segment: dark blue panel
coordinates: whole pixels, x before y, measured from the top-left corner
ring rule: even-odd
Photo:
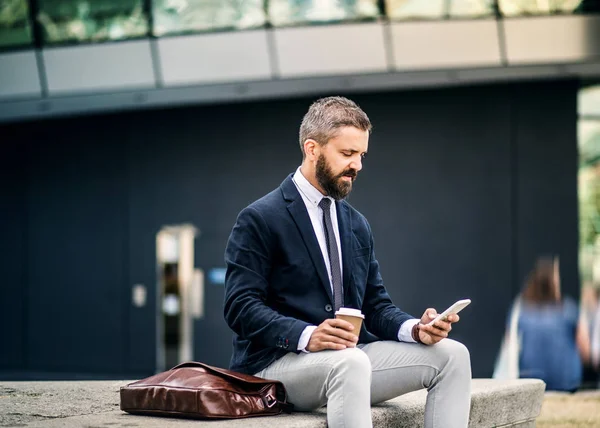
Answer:
[[[124,150],[119,145],[119,131],[95,119],[88,118],[69,121],[59,121],[43,125],[29,149],[30,170],[30,185],[28,194],[29,294],[29,368],[35,370],[52,371],[118,373],[123,371],[125,352],[124,332],[126,320],[124,312],[123,291],[126,286],[125,268],[127,264],[126,239],[126,221],[127,193],[123,154]]]
[[[515,177],[517,224],[517,242],[515,253],[517,268],[517,286],[521,287],[527,274],[533,267],[536,257],[543,255],[559,255],[563,293],[578,298],[580,290],[578,268],[578,223],[577,181],[578,165],[577,140],[577,82],[556,82],[552,84],[529,85],[527,93],[516,92],[513,101],[515,120],[516,159],[517,169]]]
[[[0,347],[0,370],[23,369],[26,352],[24,346],[25,322],[25,293],[26,289],[25,276],[26,261],[25,256],[26,220],[25,194],[26,184],[26,172],[24,168],[24,156],[21,138],[12,127],[6,127],[0,130],[2,138],[2,153],[0,157],[0,270],[2,278],[0,282],[0,336],[2,340]]]

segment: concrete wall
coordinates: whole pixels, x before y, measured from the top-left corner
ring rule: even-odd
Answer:
[[[300,163],[297,130],[311,99],[300,99],[171,109],[7,125],[0,128],[5,144],[0,168],[2,209],[0,213],[1,251],[0,313],[3,342],[0,367],[4,372],[29,371],[114,376],[142,376],[153,372],[155,359],[155,235],[163,225],[190,221],[202,231],[196,243],[196,265],[206,270],[222,266],[226,240],[239,210],[276,186]],[[474,377],[490,377],[509,303],[539,253],[561,254],[564,293],[578,297],[576,107],[577,81],[554,81],[420,91],[363,94],[352,96],[369,115],[374,125],[369,154],[349,201],[371,221],[384,280],[396,304],[417,316],[429,305],[442,309],[458,298],[470,297],[473,302],[452,334],[471,349]],[[195,323],[195,359],[226,367],[230,353],[230,334],[222,319],[222,286],[206,282],[205,318]],[[131,305],[131,286],[138,283],[148,286],[148,304],[141,309]]]

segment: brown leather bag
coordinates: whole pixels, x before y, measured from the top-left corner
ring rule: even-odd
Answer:
[[[294,405],[287,402],[287,394],[282,383],[211,366],[197,362],[187,362],[174,367],[170,370],[127,385],[120,388],[120,410],[133,414],[209,419],[242,418],[256,416],[276,415],[282,412],[290,413]]]

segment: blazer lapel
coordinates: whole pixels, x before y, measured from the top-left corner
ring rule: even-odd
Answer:
[[[341,243],[342,256],[343,274],[343,279],[344,295],[345,297],[350,295],[350,283],[351,261],[351,255],[352,247],[351,240],[352,226],[350,218],[348,206],[344,203],[336,200],[338,224]],[[345,300],[345,305],[350,302]]]
[[[290,176],[282,183],[281,188],[285,199],[291,202],[286,206],[289,212],[297,226],[300,232],[309,254],[313,262],[323,286],[333,304],[333,297],[330,282],[321,250],[319,245],[309,216],[304,202]]]

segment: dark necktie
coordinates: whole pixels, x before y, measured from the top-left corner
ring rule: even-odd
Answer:
[[[340,261],[337,243],[332,224],[330,210],[331,200],[325,197],[320,201],[319,206],[323,212],[324,229],[330,264],[332,285],[333,285],[334,306],[336,311],[343,306],[342,278],[340,268]]]

